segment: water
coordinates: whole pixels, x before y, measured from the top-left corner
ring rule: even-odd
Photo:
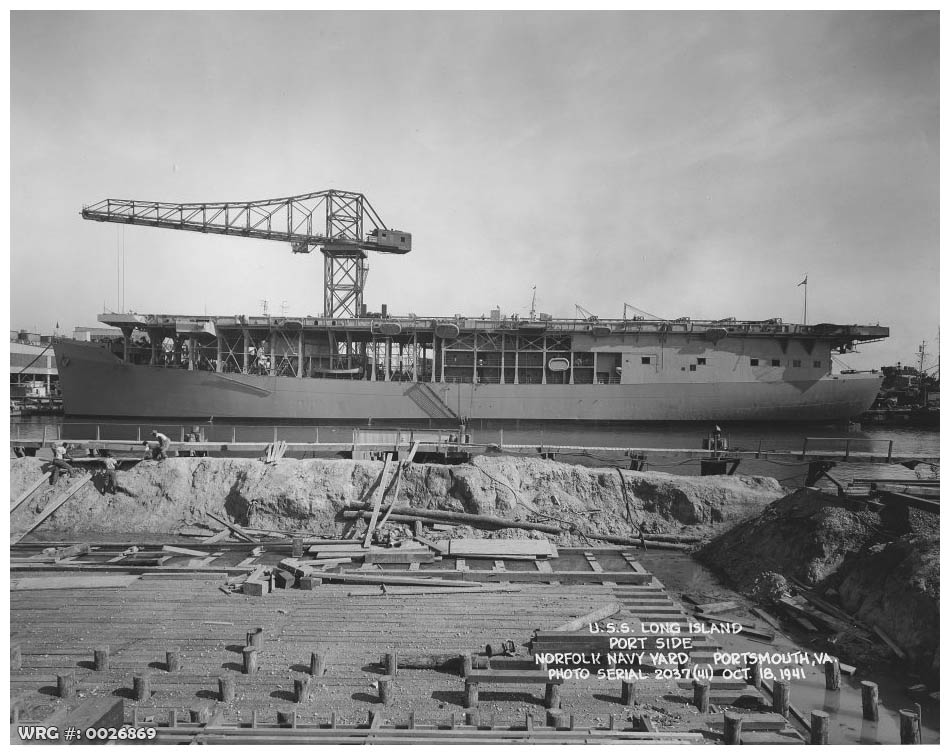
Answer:
[[[831,692],[825,689],[824,669],[820,666],[805,666],[805,679],[792,679],[790,695],[791,703],[809,719],[811,710],[823,710],[829,713],[829,744],[899,744],[899,709],[914,709],[914,702],[920,702],[922,709],[921,735],[923,744],[936,744],[939,740],[939,704],[928,698],[911,700],[905,690],[919,680],[893,668],[858,668],[853,676],[842,674],[840,690]],[[650,551],[638,554],[637,560],[660,580],[669,591],[679,596],[683,594],[714,596],[714,601],[734,599],[742,605],[748,603],[744,598],[722,587],[710,571],[685,554]],[[803,650],[813,652],[818,650],[778,631],[773,643],[766,645],[743,636],[717,635],[722,641],[724,652],[789,652]],[[861,681],[873,681],[879,685],[879,722],[864,721],[862,714]],[[744,620],[750,622],[756,619],[750,616]]]
[[[558,454],[558,460],[588,466],[630,466],[625,448],[699,449],[713,427],[711,423],[649,423],[619,424],[473,421],[468,426],[473,442],[544,447],[567,445],[596,449],[583,454]],[[810,448],[843,450],[849,438],[852,450],[886,454],[891,441],[894,455],[939,457],[939,431],[931,428],[869,427],[853,433],[843,425],[811,424],[726,423],[721,426],[732,450],[802,450],[806,437]],[[117,420],[76,419],[57,417],[11,418],[11,437],[42,437],[44,425],[50,438],[94,439],[98,428],[101,438],[136,441],[148,438],[151,429],[158,429],[178,441],[192,426],[159,419]],[[276,427],[272,422],[238,423],[218,422],[200,425],[208,441],[224,443],[236,441],[270,441],[344,443],[352,442],[353,426],[287,424]],[[773,477],[789,487],[803,483],[808,464],[795,460],[743,459],[736,473]],[[930,474],[930,467],[920,466],[915,472],[899,465],[839,463],[832,474],[845,481],[855,477],[888,477],[912,479]],[[700,475],[700,460],[686,458],[681,455],[649,453],[645,469],[685,475]],[[398,427],[398,423],[373,424],[373,428]]]

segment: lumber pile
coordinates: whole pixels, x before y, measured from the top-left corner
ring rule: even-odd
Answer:
[[[275,443],[266,445],[265,452],[262,461],[267,464],[274,464],[283,457],[287,449],[287,441],[276,441]]]

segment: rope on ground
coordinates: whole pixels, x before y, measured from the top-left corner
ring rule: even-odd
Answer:
[[[527,504],[516,490],[512,486],[505,482],[496,478],[473,461],[472,466],[477,469],[488,477],[494,482],[508,488],[513,494],[518,502],[531,513],[537,516],[557,521],[568,526],[568,530],[573,530],[576,525],[575,523],[549,515],[543,514]]]

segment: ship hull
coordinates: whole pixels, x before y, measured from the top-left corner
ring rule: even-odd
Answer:
[[[489,420],[617,421],[831,421],[857,416],[870,407],[880,388],[881,377],[873,374],[826,375],[812,380],[753,380],[592,385],[538,385],[431,383],[421,386],[437,398],[435,404],[417,401],[419,383],[407,382],[263,376],[144,366],[124,363],[100,346],[64,341],[54,346],[66,414],[78,416],[195,419],[248,419],[332,421],[450,421],[458,417]]]

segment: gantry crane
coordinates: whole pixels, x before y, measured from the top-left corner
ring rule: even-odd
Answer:
[[[82,209],[84,219],[290,242],[294,253],[307,253],[319,248],[324,256],[324,314],[328,317],[361,316],[367,268],[366,263],[367,250],[401,255],[411,251],[411,233],[387,228],[363,194],[337,190],[326,190],[292,197],[244,202],[185,203],[179,204],[133,200],[107,199]],[[364,236],[364,226],[374,229]]]

